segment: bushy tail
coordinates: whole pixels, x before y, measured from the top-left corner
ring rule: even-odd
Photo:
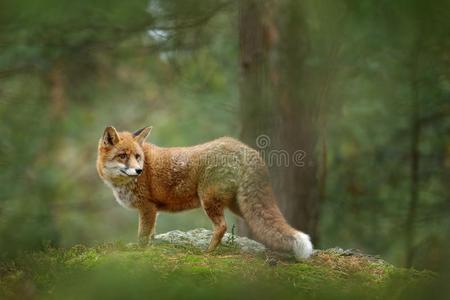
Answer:
[[[298,261],[306,259],[312,254],[313,248],[310,238],[307,234],[296,230],[289,225],[287,223],[277,205],[270,185],[266,184],[259,186],[254,182],[250,182],[249,184],[241,188],[237,196],[237,202],[240,212],[252,231],[256,238],[270,248],[276,250],[293,252]]]

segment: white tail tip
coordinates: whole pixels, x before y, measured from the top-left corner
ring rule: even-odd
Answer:
[[[306,234],[301,232],[297,232],[294,234],[294,238],[293,251],[295,256],[297,260],[304,260],[308,258],[309,258],[313,251],[313,246],[310,240],[310,236]]]

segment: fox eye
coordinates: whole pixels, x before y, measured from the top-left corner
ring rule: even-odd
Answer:
[[[126,159],[127,157],[128,156],[124,153],[120,153],[122,154],[118,154],[118,157],[121,159]]]
[[[135,155],[136,160],[140,160],[141,156],[138,154]]]

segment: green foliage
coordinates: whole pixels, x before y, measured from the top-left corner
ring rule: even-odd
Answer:
[[[6,92],[17,91],[8,98],[4,97],[0,110],[0,115],[3,123],[9,126],[0,126],[0,134],[2,138],[0,144],[1,167],[0,178],[2,185],[0,189],[0,210],[1,214],[0,233],[2,240],[0,248],[2,257],[9,254],[9,250],[37,248],[50,241],[57,243],[59,239],[59,234],[52,219],[49,202],[56,198],[59,192],[56,166],[48,163],[49,158],[46,154],[54,141],[54,129],[49,121],[41,117],[47,115],[47,107],[41,105],[42,97],[42,87],[39,82],[26,75],[25,79],[28,83],[28,89],[22,89],[19,80],[13,80],[6,82],[2,86]],[[27,116],[27,126],[23,126],[23,116]],[[13,167],[9,166],[11,162],[17,162]]]
[[[329,170],[327,199],[322,226],[325,246],[342,245],[346,247],[359,247],[375,253],[384,253],[389,260],[399,262],[404,258],[405,233],[413,185],[411,181],[412,156],[411,151],[413,134],[419,133],[418,158],[419,170],[418,197],[419,201],[418,216],[413,225],[415,232],[414,250],[419,258],[416,265],[440,267],[434,264],[435,256],[445,259],[441,249],[431,254],[430,248],[444,249],[450,226],[448,222],[448,183],[444,178],[448,178],[449,171],[445,158],[448,154],[449,139],[441,132],[449,130],[448,84],[450,77],[448,71],[448,60],[444,58],[442,49],[449,49],[449,42],[441,35],[450,30],[448,21],[442,18],[442,10],[448,10],[448,3],[399,2],[381,5],[388,11],[387,15],[376,9],[377,5],[367,0],[360,3],[349,2],[337,20],[342,35],[333,41],[338,52],[332,57],[335,74],[331,84],[329,99],[333,99],[328,115],[327,135]],[[326,49],[326,44],[317,44],[317,49]],[[336,235],[337,222],[340,229]]]

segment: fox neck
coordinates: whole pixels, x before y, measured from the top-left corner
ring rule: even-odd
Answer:
[[[137,180],[133,180],[126,183],[118,184],[113,183],[105,181],[106,182],[108,186],[110,186],[112,190],[116,200],[119,204],[125,208],[130,209],[135,207],[135,204],[138,198],[137,197],[135,193],[136,186],[137,184]]]

